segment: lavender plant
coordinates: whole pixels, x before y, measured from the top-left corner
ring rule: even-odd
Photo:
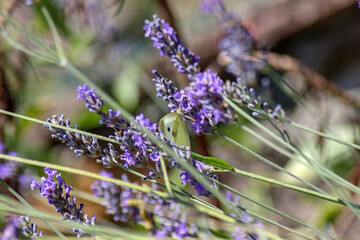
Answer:
[[[77,125],[73,128],[69,119],[65,119],[65,115],[54,115],[43,124],[52,132],[52,137],[72,149],[77,157],[92,157],[105,168],[119,167],[140,178],[132,184],[124,173],[119,180],[114,174],[103,171],[100,175],[87,173],[86,175],[98,179],[92,186],[95,198],[101,201],[114,222],[127,222],[136,233],[144,230],[156,239],[169,238],[181,239],[185,238],[260,239],[278,239],[288,235],[281,232],[278,237],[269,232],[271,224],[304,239],[333,239],[333,236],[279,210],[261,201],[241,193],[223,182],[227,177],[241,175],[300,192],[346,207],[359,217],[359,205],[349,200],[343,191],[348,190],[360,195],[360,189],[343,179],[315,160],[303,153],[290,139],[290,134],[278,127],[274,120],[300,128],[356,149],[360,149],[358,145],[297,125],[289,120],[280,105],[273,108],[247,84],[269,68],[267,61],[267,53],[256,48],[254,39],[238,17],[227,11],[221,0],[203,1],[203,10],[216,16],[226,32],[219,44],[220,55],[226,60],[225,70],[234,77],[233,81],[221,79],[212,69],[200,69],[200,58],[187,48],[172,26],[164,20],[154,15],[152,20],[145,20],[145,37],[151,39],[162,56],[166,56],[179,72],[188,78],[190,85],[182,89],[175,87],[175,82],[163,76],[159,70],[152,70],[157,97],[164,100],[172,112],[176,112],[189,122],[196,135],[218,135],[250,154],[309,186],[312,190],[240,170],[220,159],[202,156],[193,152],[187,146],[179,146],[160,131],[156,123],[152,123],[143,113],[133,117],[73,66],[67,58],[51,15],[42,7],[43,12],[54,38],[56,48],[48,47],[6,16],[2,15],[47,54],[23,47],[9,36],[2,26],[1,31],[10,44],[36,57],[63,67],[85,83],[77,89],[79,100],[85,100],[88,111],[100,117],[99,123],[112,132],[108,137],[99,136],[81,131]],[[72,230],[79,237],[99,238],[113,234],[114,229],[105,232],[87,231],[88,227],[95,228],[95,215],[91,218],[84,214],[84,204],[77,205],[77,197],[71,197],[72,186],[67,185],[56,169],[85,175],[82,171],[52,164],[44,169],[47,177],[42,177],[40,183],[32,177],[31,190],[39,189],[42,196],[62,215],[62,220],[78,225]],[[223,134],[220,125],[228,125],[234,129],[239,117],[244,117],[285,147],[280,147],[244,126],[239,126],[269,146],[290,159],[296,159],[312,169],[337,196],[333,197],[321,188],[295,175]],[[3,236],[17,236],[22,225],[23,235],[32,240],[43,236],[42,231],[38,232],[37,225],[30,220],[30,216],[8,221],[2,232]],[[38,162],[23,159],[12,153],[6,154],[5,147],[0,144],[0,157],[12,161],[0,165],[0,181],[16,178],[15,163],[20,162],[43,166]],[[265,210],[282,217],[306,229],[291,227],[273,220],[274,216],[267,214]],[[259,119],[266,120],[280,133],[281,138],[262,124]],[[115,30],[100,39],[106,42],[115,37]],[[265,211],[260,214],[252,210],[254,205]],[[251,205],[243,204],[243,200],[249,201]],[[125,232],[126,237],[136,236]],[[105,148],[101,141],[108,141]],[[219,171],[225,176],[219,178]],[[140,235],[146,239],[148,235]]]

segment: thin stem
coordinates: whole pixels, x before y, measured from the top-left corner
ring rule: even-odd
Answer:
[[[250,128],[242,124],[238,123],[237,124],[238,126],[245,131],[258,139],[265,144],[278,152],[291,159],[297,157],[295,154],[291,153],[280,147],[276,145],[272,142],[263,137],[254,131]]]
[[[61,129],[77,133],[88,136],[92,137],[109,142],[116,144],[120,144],[120,143],[113,139],[96,134],[72,128],[67,127],[60,125],[51,123],[34,118],[14,113],[4,110],[0,109],[0,113],[4,114],[18,118],[30,121],[44,125],[46,125]]]
[[[323,194],[318,192],[294,185],[286,183],[270,178],[269,178],[259,175],[245,171],[232,167],[233,170],[225,170],[221,172],[234,172],[240,175],[265,182],[271,184],[286,188],[292,190],[309,195],[321,198],[321,199],[336,203],[343,205],[347,205],[343,201],[337,198],[331,196],[327,194]],[[208,157],[202,156],[198,154],[193,153],[192,155],[194,159],[201,162]],[[349,203],[354,207],[360,209],[360,205],[353,203]],[[216,160],[223,161],[219,159],[218,159]]]
[[[21,163],[35,165],[33,166],[48,167],[54,169],[58,169],[58,170],[71,173],[89,177],[96,179],[105,181],[113,183],[117,185],[121,186],[138,190],[146,193],[150,193],[149,189],[145,188],[145,187],[134,184],[124,181],[107,177],[101,175],[86,171],[58,165],[45,162],[43,162],[17,157],[1,154],[0,153],[0,158],[12,161],[21,162]],[[161,197],[166,199],[170,197],[167,193],[154,190],[153,190],[155,194],[159,195]]]
[[[58,54],[58,55],[60,59],[60,63],[58,63],[62,66],[65,66],[67,62],[67,59],[64,52],[59,35],[54,23],[49,13],[45,7],[41,7],[41,9],[46,19],[53,36]]]
[[[165,199],[169,199],[169,195],[167,193],[154,190],[150,188],[145,185],[141,186],[123,181],[116,179],[106,177],[93,173],[82,170],[66,167],[54,164],[16,157],[0,154],[0,158],[12,161],[14,161],[41,167],[49,167],[53,169],[57,169],[61,171],[66,172],[77,174],[100,180],[111,182],[117,185],[121,186],[135,189],[147,193],[152,193],[157,195]],[[238,221],[232,216],[220,215],[224,214],[222,210],[218,209],[199,199],[194,196],[190,195],[191,197],[185,198],[197,204],[191,204],[191,206],[208,215],[212,216],[230,223],[234,223]],[[184,194],[180,192],[176,191],[179,198]],[[157,184],[163,187],[163,185],[152,180],[149,181]],[[139,173],[140,177],[146,177],[144,176]],[[200,204],[202,206],[197,206]]]
[[[166,188],[168,192],[171,197],[175,197],[174,196],[171,186],[168,175],[165,162],[162,156],[161,156],[162,154],[160,153],[160,161],[162,172],[163,177],[165,184]]]
[[[25,29],[21,26],[15,21],[11,18],[6,15],[0,10],[0,15],[2,15],[10,24],[16,28],[27,37],[35,44],[46,51],[51,55],[56,58],[58,57],[57,52],[52,49],[35,37],[33,36],[35,35],[31,34]]]
[[[297,128],[310,133],[317,135],[322,137],[336,142],[342,144],[346,146],[352,147],[358,150],[360,150],[360,146],[356,144],[351,143],[329,135],[309,128],[297,123],[291,121],[287,121],[284,123],[286,123]]]
[[[300,178],[283,168],[265,158],[258,154],[245,147],[232,139],[221,133],[217,133],[225,139],[241,149],[245,151],[264,162],[285,173],[299,181],[304,184],[325,195],[329,195],[326,192],[312,184]]]
[[[24,52],[29,55],[40,59],[45,61],[53,63],[58,64],[58,59],[53,58],[39,52],[36,52],[27,48],[20,44],[16,41],[4,30],[0,28],[1,30],[2,35],[8,43],[17,49]]]
[[[268,178],[252,173],[247,172],[236,168],[233,169],[235,169],[235,173],[254,179],[259,180],[264,182],[282,187],[296,191],[302,193],[316,197],[332,202],[337,203],[342,205],[346,205],[343,201],[334,197],[301,187],[275,180],[275,179]],[[360,205],[353,203],[350,204],[359,209],[360,209]]]
[[[314,238],[309,237],[301,233],[283,225],[272,220],[256,213],[248,210],[243,210],[247,213],[252,216],[262,220],[262,221],[267,222],[276,226],[284,229],[297,235],[309,240],[314,240]]]
[[[344,179],[340,177],[327,168],[318,163],[314,160],[308,157],[292,145],[290,143],[286,142],[264,126],[257,121],[252,117],[246,113],[234,103],[229,99],[225,96],[223,96],[225,101],[234,109],[244,117],[256,126],[272,137],[280,143],[284,145],[293,151],[299,154],[311,165],[316,165],[315,171],[316,171],[319,176],[325,175],[326,177],[330,177],[339,184],[340,184],[344,187],[350,189],[355,192],[359,194],[360,194],[360,188],[350,183]]]

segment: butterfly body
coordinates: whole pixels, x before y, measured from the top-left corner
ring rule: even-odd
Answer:
[[[165,115],[159,122],[158,127],[159,131],[163,132],[165,137],[171,141],[176,143],[179,147],[181,146],[185,146],[189,148],[190,148],[190,141],[189,137],[183,118],[180,113],[176,112],[175,112]]]

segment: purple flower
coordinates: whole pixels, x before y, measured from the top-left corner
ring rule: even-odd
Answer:
[[[254,79],[259,71],[260,70],[265,67],[267,63],[266,54],[265,52],[255,56],[253,52],[254,52],[254,40],[250,33],[240,24],[238,23],[231,28],[227,29],[225,37],[220,41],[219,46],[221,53],[228,58],[228,63],[225,67],[226,71],[233,75],[237,80],[240,84],[245,84],[249,81]]]
[[[205,196],[210,197],[211,195],[211,194],[202,184],[198,183],[194,186],[194,188],[197,192],[199,196]]]
[[[188,95],[189,99],[196,105],[200,105],[202,109],[207,109],[213,118],[215,125],[221,122],[228,123],[234,119],[233,113],[228,105],[224,100],[222,96],[222,92],[224,91],[223,85],[223,81],[215,74],[209,70],[203,73],[201,72],[195,75],[195,81],[190,83],[190,87],[186,88]]]
[[[281,105],[277,105],[273,111],[271,110],[269,110],[269,116],[272,118],[278,119],[280,121],[284,121],[286,118],[285,112],[282,108]]]
[[[256,78],[258,74],[267,64],[267,53],[264,51],[256,51],[254,38],[246,28],[242,26],[241,19],[237,18],[231,13],[227,11],[221,0],[203,0],[204,10],[215,15],[224,26],[226,30],[225,37],[220,41],[219,46],[222,55],[226,60],[225,70],[236,78],[236,82],[222,84],[223,88],[223,94],[241,106],[245,106],[250,110],[253,117],[264,119],[275,118],[280,121],[285,121],[285,114],[283,110],[273,112],[272,110],[268,108],[268,104],[255,94],[255,90],[247,87],[247,82]],[[212,114],[215,123],[222,122],[228,123],[232,118],[231,113],[226,110],[227,104],[220,102],[217,104],[210,104],[216,107],[213,110],[205,101],[205,106],[213,111]],[[197,97],[204,95],[204,88],[199,85],[193,87],[196,91]],[[211,97],[203,99],[208,99],[209,103],[217,103]],[[225,112],[223,108],[225,105]]]
[[[137,161],[135,159],[132,155],[130,151],[131,150],[125,149],[123,150],[125,151],[121,156],[121,160],[124,161],[125,161],[125,167],[128,167],[136,165]]]
[[[145,118],[143,114],[138,114],[140,115],[136,116],[135,121],[139,123],[142,127],[148,128],[151,132],[155,133],[157,130],[157,125],[156,123],[152,124],[149,119]]]
[[[79,100],[83,99],[84,100],[86,101],[86,108],[88,108],[90,112],[94,113],[98,113],[102,112],[104,105],[103,101],[99,98],[95,91],[94,91],[85,84],[81,87],[80,85],[77,90],[79,94],[77,98]]]
[[[191,101],[188,97],[188,93],[182,90],[183,91],[178,92],[177,89],[172,87],[173,85],[171,81],[164,78],[155,70],[153,72],[156,77],[153,81],[155,82],[157,90],[161,91],[161,94],[159,93],[165,101],[169,102],[169,106],[173,112],[180,109],[185,120],[192,122],[192,127],[195,131],[196,134],[213,134],[215,130],[215,125],[210,111],[206,109],[199,109],[194,102]]]
[[[107,114],[101,112],[102,119],[100,120],[99,121],[100,124],[106,124],[106,127],[111,128],[115,128],[113,129],[120,130],[126,128],[128,124],[127,123],[121,116],[121,112],[119,111],[114,111],[111,109],[109,109]]]
[[[159,48],[161,56],[165,55],[171,57],[171,63],[176,67],[177,67],[179,72],[187,75],[189,79],[193,79],[193,75],[199,71],[199,57],[195,56],[190,50],[183,46],[182,41],[178,38],[174,29],[167,23],[163,19],[159,19],[155,14],[153,17],[153,21],[146,20],[144,28],[145,32],[145,37],[150,37],[154,42],[154,47]]]
[[[188,184],[192,185],[197,192],[199,196],[203,196],[210,197],[211,195],[211,193],[201,184],[194,179],[187,171],[183,171],[180,175],[180,177],[182,180],[183,187],[184,186]],[[200,163],[194,160],[192,160],[193,164],[199,172],[203,173],[212,178],[217,179],[217,178],[216,174],[211,171],[211,170],[206,164]]]
[[[184,179],[182,181],[182,185],[184,186],[188,184],[192,184],[192,186],[195,180],[188,172],[185,171],[180,174],[180,178]]]
[[[28,189],[28,185],[27,184],[26,189],[20,187],[25,183],[25,182],[19,177],[24,175],[22,174],[24,170],[22,167],[21,169],[22,163],[12,161],[8,161],[4,160],[4,163],[0,163],[0,178],[5,179],[6,179],[9,185],[19,187],[20,192],[24,194],[25,194]],[[0,154],[6,154],[13,157],[18,157],[18,155],[15,151],[11,151],[7,153],[6,152],[6,144],[2,142],[0,142]]]
[[[70,186],[66,185],[64,180],[61,176],[61,174],[56,174],[58,170],[53,170],[49,168],[45,168],[45,172],[48,176],[48,178],[42,177],[41,180],[42,184],[39,184],[33,177],[32,180],[31,189],[34,190],[36,188],[40,190],[40,195],[47,198],[49,205],[55,205],[56,211],[61,213],[66,219],[74,218],[81,221],[83,220],[83,217],[81,208],[77,209],[73,207],[77,198],[70,199],[70,191],[74,189]],[[55,176],[58,182],[54,181]]]
[[[91,144],[91,139],[83,143],[79,140],[84,138],[80,135],[76,135],[70,139],[78,140],[73,143],[67,141],[69,137],[67,132],[64,133],[60,130],[54,129],[62,134],[56,134],[57,138],[66,140],[68,145],[81,150],[81,153],[91,153],[94,149],[98,155],[92,154],[97,158],[97,162],[102,164],[107,168],[113,167],[118,161],[123,161],[125,167],[129,167],[134,166],[139,168],[144,166],[150,160],[154,162],[157,169],[161,169],[159,160],[161,155],[170,162],[170,166],[181,168],[174,160],[166,156],[158,146],[152,143],[135,125],[128,122],[123,119],[119,111],[115,112],[110,109],[107,114],[101,110],[97,114],[103,118],[100,122],[105,124],[115,130],[115,135],[109,136],[119,143],[122,153],[118,153],[114,148],[113,144],[109,144],[109,148],[105,148],[102,154],[99,147],[90,148],[85,145]],[[165,79],[155,71],[156,79],[154,79],[160,96],[161,96],[172,105],[174,110],[179,108],[184,111],[183,116],[188,120],[192,120],[192,126],[197,134],[208,133],[212,133],[215,127],[210,110],[204,109],[198,109],[192,102],[187,100],[188,97],[184,91],[178,92],[171,82]],[[163,133],[158,131],[156,123],[152,123],[142,114],[135,117],[135,121],[155,134],[158,139],[165,142],[173,147],[174,151],[181,157],[191,161],[191,154],[187,151],[179,151],[175,143],[170,143],[170,141],[164,137]],[[102,102],[93,91],[86,86],[78,87],[82,99],[93,99],[93,102],[87,102],[87,107],[91,113],[96,106],[90,106],[98,102]],[[162,174],[155,172],[148,172],[148,176],[143,179],[158,179]],[[208,192],[201,188],[201,186],[197,186],[199,190],[199,194],[209,196]],[[217,77],[209,72],[205,74],[215,81],[220,81]],[[216,95],[219,90],[216,88],[210,88]],[[191,185],[196,186],[196,180]],[[169,34],[172,31],[166,30]],[[75,142],[79,145],[74,146]]]
[[[44,171],[48,176],[47,178],[43,177],[41,179],[41,183],[36,182],[36,180],[32,177],[32,182],[30,186],[33,191],[36,188],[40,190],[40,196],[48,198],[48,204],[54,206],[57,212],[60,212],[62,215],[64,220],[74,221],[78,223],[89,224],[94,225],[96,217],[94,215],[91,220],[85,215],[83,209],[84,205],[80,204],[78,208],[76,202],[76,197],[71,198],[70,193],[73,189],[72,186],[66,185],[64,180],[61,176],[61,174],[57,174],[57,170],[53,170],[49,168],[45,168]],[[72,231],[76,232],[78,237],[87,236],[92,236],[87,234],[81,229],[76,228]],[[54,179],[55,176],[56,182]]]
[[[77,133],[71,131],[65,130],[47,125],[44,125],[53,133],[51,137],[59,140],[67,145],[71,149],[73,149],[77,157],[80,157],[84,155],[87,155],[91,157],[98,157],[101,152],[101,148],[97,141],[97,138],[91,137]],[[70,120],[68,119],[65,120],[65,116],[61,115],[59,119],[55,114],[51,119],[48,117],[47,122],[59,125],[69,127],[67,128],[72,128]],[[75,125],[75,129],[79,129],[77,125]]]
[[[160,157],[161,157],[159,152],[157,151],[153,151],[155,152],[151,152],[149,155],[150,159],[155,162],[158,163],[159,159],[160,161]]]
[[[185,73],[191,81],[190,86],[183,91],[179,91],[173,85],[172,81],[166,79],[154,70],[153,72],[157,78],[152,80],[156,83],[157,96],[162,98],[167,102],[173,113],[180,109],[185,119],[192,122],[192,126],[196,134],[213,134],[215,126],[221,122],[228,123],[234,120],[233,113],[222,97],[223,87],[223,81],[215,74],[210,71],[202,72],[198,69],[195,71],[185,71],[184,68],[179,68],[179,72]],[[184,61],[179,61],[182,59],[175,56],[180,48],[182,52],[181,57],[190,55],[194,56],[190,51],[182,46],[180,47],[181,41],[176,37],[176,33],[168,24],[154,16],[154,22],[146,21],[145,28],[146,32],[145,37],[151,36],[154,41],[154,46],[160,49],[162,55],[164,54],[169,55],[173,64],[179,64],[183,67],[189,61],[186,56]]]

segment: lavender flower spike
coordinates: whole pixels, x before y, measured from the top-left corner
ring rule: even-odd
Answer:
[[[40,195],[47,198],[49,205],[53,205],[56,209],[56,211],[61,213],[64,220],[73,221],[79,223],[88,224],[92,223],[95,224],[95,215],[90,222],[87,216],[84,216],[83,208],[84,206],[82,203],[78,208],[76,202],[76,197],[71,198],[70,193],[73,189],[72,186],[66,185],[64,180],[61,176],[61,174],[57,174],[57,170],[53,170],[49,168],[45,168],[45,172],[48,176],[48,178],[42,177],[41,180],[42,184],[39,184],[33,177],[32,180],[31,189],[33,190],[36,188],[40,190]],[[83,236],[91,236],[85,233],[80,229],[75,228],[73,231],[78,233],[78,237]],[[54,180],[54,176],[55,177],[57,181]]]
[[[31,221],[30,216],[24,217],[26,216],[20,216],[18,220],[23,227],[23,232],[22,230],[23,235],[31,239],[43,238],[43,231],[37,232],[37,224],[32,222]]]
[[[94,91],[85,84],[81,87],[80,85],[77,90],[79,94],[77,99],[80,100],[80,99],[84,99],[86,102],[86,108],[89,108],[89,111],[93,113],[98,113],[102,112],[104,106],[104,102],[99,98],[95,91]]]
[[[163,20],[154,15],[153,17],[153,21],[146,20],[145,23],[144,29],[146,32],[144,37],[150,37],[154,42],[154,47],[159,48],[161,56],[166,55],[171,58],[171,63],[177,68],[180,73],[185,73],[191,81],[193,80],[193,76],[200,71],[199,64],[199,57],[195,56],[190,50],[183,45],[181,39],[178,38],[174,29],[167,23]]]
[[[156,86],[156,90],[158,91],[158,97],[162,98],[169,103],[168,105],[171,109],[172,113],[180,109],[185,120],[190,121],[194,130],[196,134],[213,134],[215,131],[215,126],[212,113],[208,109],[204,108],[199,109],[193,101],[189,98],[187,93],[183,90],[179,92],[173,85],[173,82],[163,77],[155,70],[152,70],[156,77],[153,80]],[[196,93],[192,94],[195,98]]]
[[[87,155],[91,157],[98,157],[101,152],[101,148],[97,141],[97,138],[91,137],[77,133],[71,131],[65,130],[47,125],[45,125],[52,133],[53,131],[52,137],[57,139],[64,143],[72,149],[73,149],[77,157],[81,157],[82,156]],[[64,120],[66,116],[62,115],[58,118],[55,114],[51,119],[47,119],[47,122],[71,128],[71,123],[69,119]],[[79,129],[77,125],[75,125],[75,129]]]
[[[141,192],[134,189],[121,187],[112,183],[104,181],[96,181],[92,187],[95,196],[103,199],[103,205],[107,208],[106,212],[113,216],[114,221],[131,222],[136,225],[141,224],[149,231],[149,233],[157,238],[173,238],[178,239],[194,237],[194,238],[198,237],[198,232],[197,227],[186,223],[186,217],[179,205],[172,201],[165,200],[154,194]],[[100,174],[107,177],[113,177],[113,174],[103,171]],[[124,181],[128,181],[127,175],[123,174],[121,179]],[[153,211],[147,210],[146,206],[152,206],[148,209],[154,209]],[[157,190],[155,183],[152,187]]]

